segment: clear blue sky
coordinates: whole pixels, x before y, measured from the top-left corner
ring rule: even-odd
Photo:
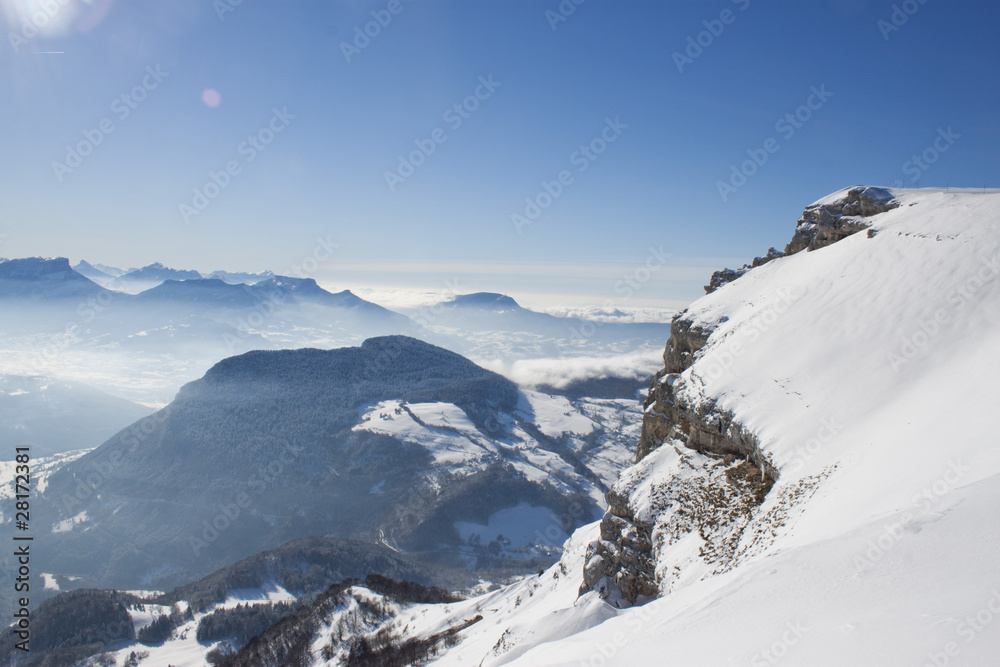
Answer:
[[[899,2],[893,30],[893,1],[877,0],[646,2],[587,0],[558,23],[559,1],[329,0],[217,0],[52,0],[58,10],[37,37],[23,27],[25,11],[47,11],[39,0],[0,0],[5,38],[0,46],[0,234],[0,256],[60,255],[131,267],[157,261],[182,268],[283,271],[314,252],[317,237],[332,238],[340,247],[316,274],[325,283],[426,276],[511,272],[511,265],[548,274],[522,288],[551,294],[578,291],[573,275],[587,275],[586,265],[609,267],[608,280],[647,261],[651,244],[672,254],[673,267],[698,266],[690,280],[672,283],[665,271],[646,296],[696,298],[712,267],[747,259],[789,239],[803,205],[852,183],[912,185],[913,157],[933,147],[940,130],[952,130],[935,162],[921,171],[920,185],[1000,186],[999,6],[994,2],[941,0]],[[510,218],[565,169],[573,176],[550,206],[519,233]],[[772,137],[780,148],[724,202],[717,184]],[[179,208],[232,160],[239,171],[202,212],[185,220]],[[437,130],[446,140],[392,191],[384,174]],[[53,166],[107,118],[115,127],[78,166],[58,179]],[[295,115],[261,152],[240,144],[272,123],[273,108]],[[372,11],[392,19],[347,62],[343,48],[373,19]],[[798,128],[775,123],[808,101],[813,87],[831,93]],[[605,132],[616,139],[593,162],[573,153],[601,135],[609,118],[627,126]],[[679,70],[674,58],[706,29],[705,20],[721,34],[700,36],[707,45]],[[483,99],[460,125],[446,111],[478,91]],[[148,89],[125,117],[121,100],[145,80]],[[595,302],[616,292],[592,275],[587,290]],[[158,83],[146,73],[158,67],[169,75]],[[481,88],[480,76],[500,84]]]

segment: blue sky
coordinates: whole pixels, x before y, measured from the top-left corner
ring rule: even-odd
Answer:
[[[0,234],[0,256],[58,256],[135,267],[155,261],[182,268],[286,271],[314,255],[323,260],[313,276],[328,286],[410,285],[443,290],[451,277],[470,289],[505,291],[532,303],[678,304],[698,296],[712,269],[741,262],[787,241],[805,204],[853,183],[919,185],[999,186],[998,80],[1000,7],[991,2],[862,0],[645,2],[613,1],[471,1],[199,0],[0,0],[6,38],[0,46]],[[649,261],[652,246],[672,256],[628,303],[614,286]],[[743,183],[731,173],[754,155],[762,162]],[[39,12],[53,14],[37,36],[24,20]],[[97,144],[77,164],[66,153],[82,142]],[[532,211],[525,198],[547,205],[529,224],[514,224]],[[317,252],[319,237],[338,243],[335,253]],[[399,165],[421,146],[412,175]],[[911,157],[927,152],[935,161],[918,167]],[[720,195],[719,181],[740,184]]]

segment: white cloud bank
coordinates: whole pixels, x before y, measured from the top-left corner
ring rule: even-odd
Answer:
[[[519,360],[512,363],[506,363],[501,360],[477,360],[480,365],[501,374],[520,385],[530,387],[549,385],[561,389],[576,381],[614,377],[634,378],[639,379],[650,376],[663,366],[663,349],[648,348],[621,355],[601,357],[584,357],[554,358]]]

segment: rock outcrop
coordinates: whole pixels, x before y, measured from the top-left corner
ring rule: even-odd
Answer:
[[[829,203],[820,203],[806,208],[798,223],[792,241],[786,246],[785,255],[791,255],[803,250],[813,250],[827,246],[868,227],[869,223],[866,218],[899,207],[891,192],[885,188],[857,186],[848,190],[843,198]]]
[[[612,584],[629,603],[667,591],[680,572],[657,573],[658,555],[694,531],[704,543],[699,551],[703,561],[713,565],[716,571],[723,571],[735,563],[735,546],[755,507],[761,503],[779,473],[761,451],[756,436],[711,401],[692,401],[681,389],[680,374],[692,364],[696,354],[704,347],[711,332],[694,326],[680,315],[674,321],[664,356],[665,366],[654,378],[645,407],[645,415],[634,467],[606,494],[609,508],[601,522],[601,539],[588,548],[582,591],[599,590],[604,597],[612,593]],[[642,469],[643,460],[667,442],[676,451],[686,475],[676,475],[664,484],[656,485]],[[653,505],[640,514],[630,502],[637,485],[652,483]]]
[[[790,503],[810,489],[792,489],[740,542],[756,511],[780,474],[761,448],[757,436],[705,394],[686,372],[708,344],[713,330],[688,318],[685,310],[674,318],[664,354],[664,368],[655,375],[649,391],[635,465],[624,473],[607,495],[609,508],[601,522],[600,539],[589,546],[581,591],[597,590],[605,597],[615,597],[615,588],[628,603],[668,592],[690,564],[699,576],[721,572],[733,566],[740,556],[758,547],[768,532],[761,526],[784,522]],[[741,269],[715,272],[707,289],[708,294],[764,263],[802,251],[820,249],[869,226],[868,217],[898,207],[890,190],[873,187],[853,187],[832,201],[824,201],[806,208],[784,253],[772,249]]]
[[[731,269],[727,268],[714,272],[711,277],[709,285],[703,287],[708,295],[724,285],[738,278],[751,269],[757,267],[777,258],[784,257],[786,253],[776,250],[772,246],[764,256],[756,257],[750,264],[746,264],[739,269]]]
[[[770,248],[767,253],[738,269],[727,268],[714,272],[709,283],[704,289],[709,294],[743,275],[750,270],[773,260],[805,250],[813,250],[827,246],[868,227],[870,222],[866,218],[898,207],[891,192],[885,188],[859,186],[847,190],[843,197],[831,202],[819,203],[807,207],[797,223],[795,234],[783,252]]]

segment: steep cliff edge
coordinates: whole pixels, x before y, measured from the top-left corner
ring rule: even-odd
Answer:
[[[603,597],[618,592],[628,602],[669,592],[677,580],[725,572],[746,555],[764,549],[759,539],[739,545],[757,510],[780,473],[761,448],[759,437],[705,391],[705,374],[711,380],[728,373],[727,360],[745,351],[746,343],[726,351],[699,372],[689,370],[728,318],[706,322],[689,309],[675,315],[664,353],[664,368],[655,375],[648,395],[634,470],[627,471],[607,495],[609,508],[601,522],[600,539],[589,546],[581,591],[598,590]],[[883,188],[859,186],[840,191],[807,207],[784,254],[773,249],[737,271],[727,269],[714,273],[706,292],[712,293],[759,266],[802,251],[821,249],[871,226],[873,217],[899,207],[891,192]],[[778,295],[769,312],[776,320],[778,309],[789,307],[798,296],[792,286]],[[667,443],[671,450],[656,466],[641,465],[646,457]],[[817,480],[809,480],[792,498],[813,487]],[[657,568],[669,552],[672,564]]]
[[[775,259],[797,253],[803,250],[815,250],[829,245],[870,226],[868,218],[898,207],[891,192],[884,188],[869,186],[856,186],[834,194],[807,207],[797,223],[794,235],[783,252],[771,247],[765,255],[756,258],[739,269],[724,269],[714,272],[705,291],[709,294],[755,268]]]

